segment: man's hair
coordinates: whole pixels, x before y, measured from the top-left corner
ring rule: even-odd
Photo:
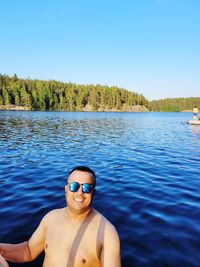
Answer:
[[[94,179],[94,183],[96,186],[96,175],[94,171],[90,168],[86,166],[78,166],[74,167],[68,174],[68,178],[70,176],[72,172],[77,171],[88,172],[92,174]]]

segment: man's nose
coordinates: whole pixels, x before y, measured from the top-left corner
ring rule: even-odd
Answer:
[[[82,186],[81,184],[77,192],[77,193],[82,194],[83,193],[82,190]]]

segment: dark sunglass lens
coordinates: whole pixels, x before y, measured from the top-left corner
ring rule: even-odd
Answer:
[[[93,189],[93,186],[90,184],[83,184],[82,189],[84,194],[85,193],[91,193]]]
[[[78,190],[80,186],[77,182],[73,182],[69,184],[69,189],[71,192],[75,192],[78,191]]]

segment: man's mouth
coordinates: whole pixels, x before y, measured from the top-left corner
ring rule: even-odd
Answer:
[[[77,202],[83,202],[83,198],[75,198],[74,200]]]

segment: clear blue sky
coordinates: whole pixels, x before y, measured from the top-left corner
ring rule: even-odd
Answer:
[[[51,79],[82,84],[99,84],[111,86],[113,85],[143,94],[148,100],[170,97],[200,97],[200,0],[194,0],[0,0],[0,73],[10,75],[17,74],[20,78],[43,79],[47,80]]]

